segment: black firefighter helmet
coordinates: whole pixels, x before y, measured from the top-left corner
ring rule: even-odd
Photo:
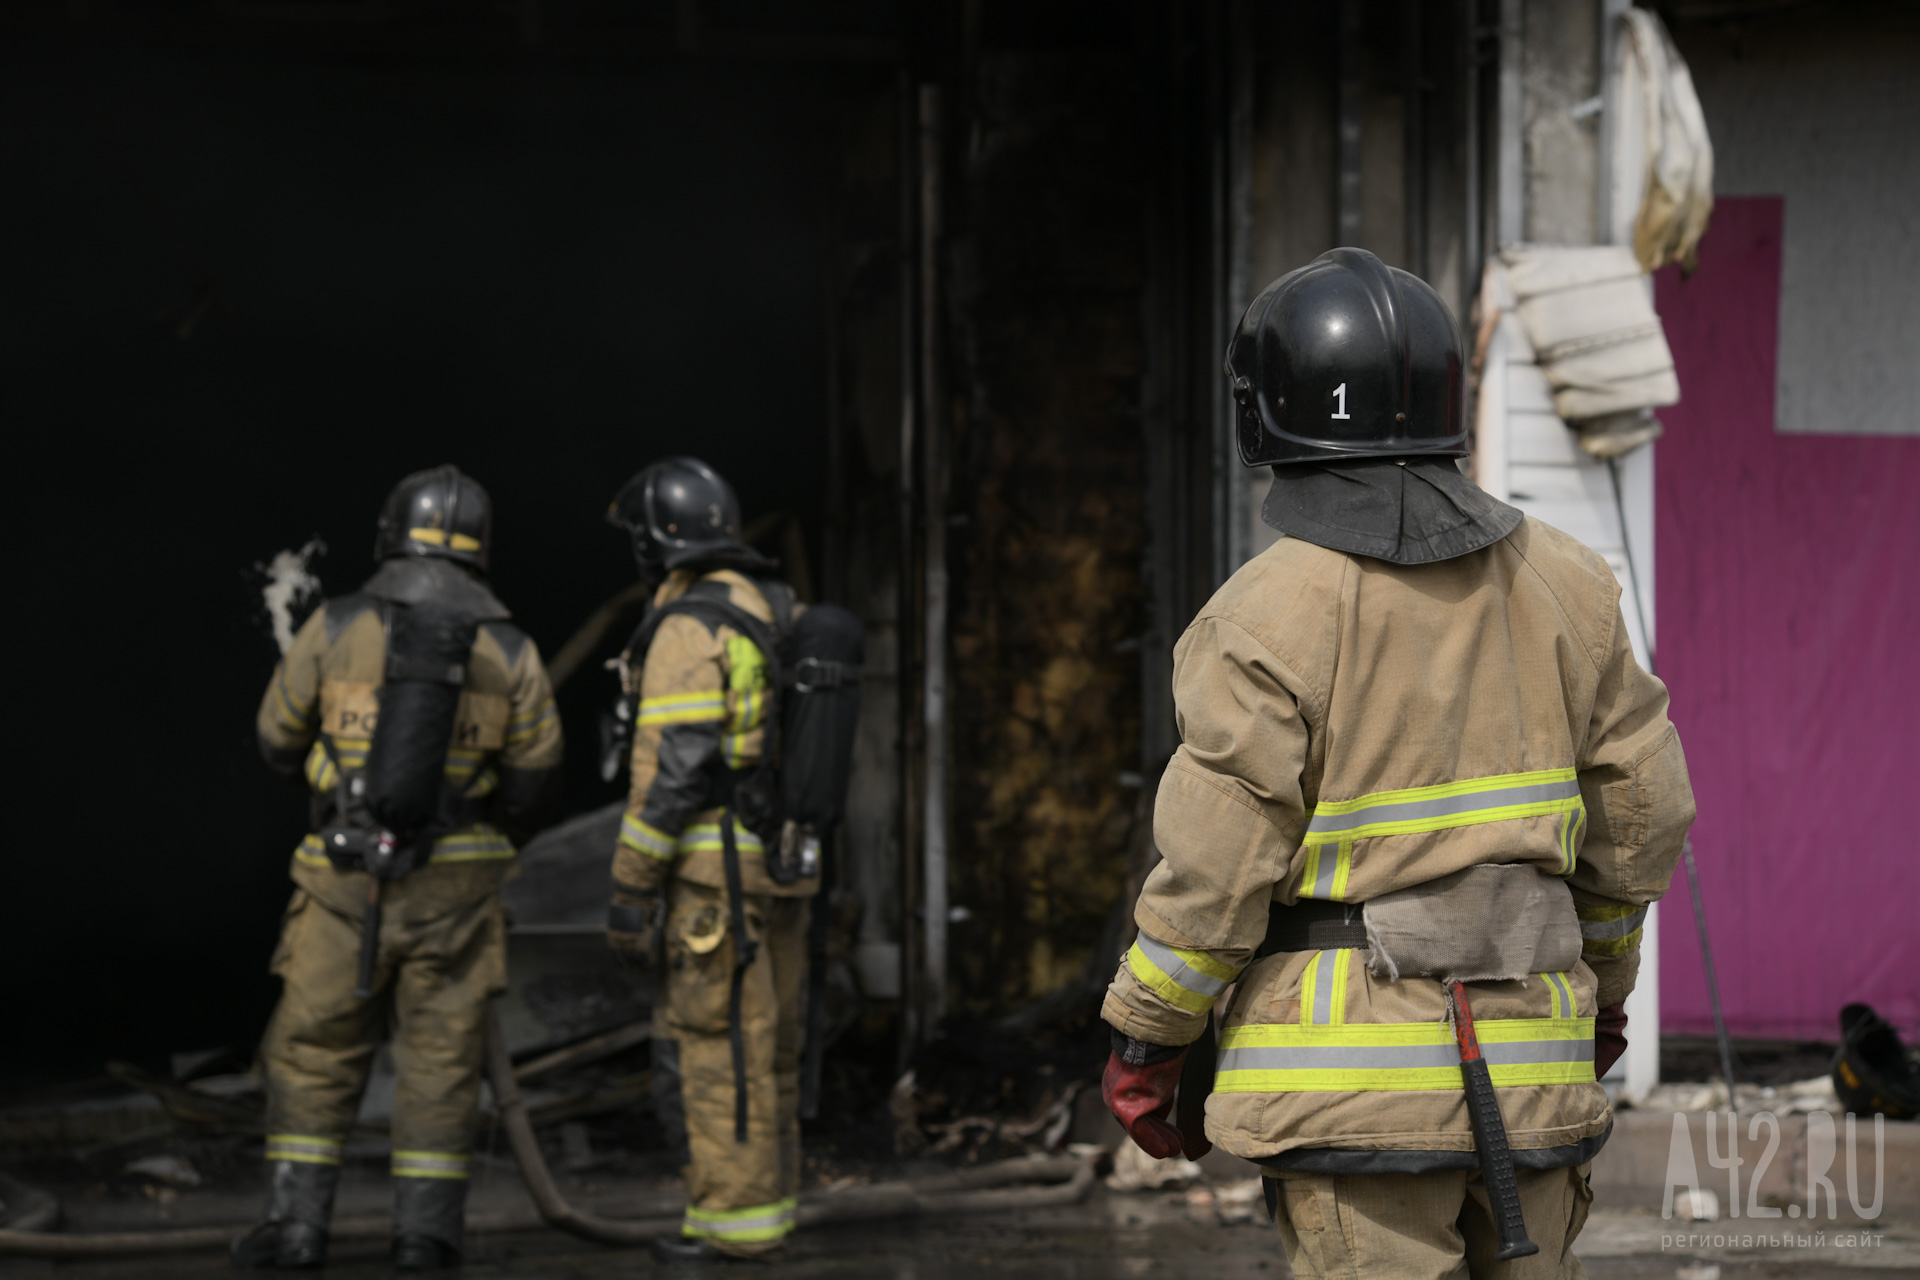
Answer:
[[[1920,1069],[1913,1061],[1894,1027],[1865,1003],[1845,1005],[1840,1016],[1842,1039],[1832,1070],[1837,1095],[1848,1111],[1863,1116],[1878,1113],[1895,1120],[1920,1117]]]
[[[1420,456],[1462,457],[1467,454],[1462,346],[1458,325],[1436,292],[1421,279],[1357,248],[1336,248],[1273,282],[1252,303],[1231,339],[1225,359],[1226,373],[1239,406],[1237,441],[1246,466]]]
[[[484,487],[451,464],[407,475],[389,494],[379,518],[375,549],[376,561],[407,555],[448,559],[487,572],[491,545],[491,501]]]
[[[759,557],[742,543],[740,502],[728,482],[704,461],[686,455],[657,461],[631,478],[616,494],[607,511],[607,522],[628,532],[642,577],[648,579],[691,563],[719,558],[759,561]]]

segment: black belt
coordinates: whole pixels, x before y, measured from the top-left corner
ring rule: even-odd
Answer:
[[[1256,959],[1278,953],[1340,949],[1366,949],[1368,941],[1360,903],[1352,904],[1306,900],[1290,906],[1275,902],[1271,905],[1266,935],[1256,954]]]

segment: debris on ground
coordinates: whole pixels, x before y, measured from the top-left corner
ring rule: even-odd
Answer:
[[[1179,1158],[1156,1160],[1129,1141],[1118,1144],[1113,1157],[1113,1171],[1105,1178],[1105,1186],[1117,1193],[1180,1187],[1201,1179],[1203,1171],[1198,1163]]]
[[[1254,1221],[1265,1217],[1265,1202],[1260,1177],[1253,1177],[1194,1187],[1186,1192],[1184,1199],[1189,1220],[1202,1225],[1210,1224],[1229,1225]]]
[[[177,1155],[163,1153],[144,1156],[129,1162],[124,1166],[123,1173],[145,1178],[177,1190],[192,1189],[201,1186],[204,1180],[192,1163]]]
[[[1735,1090],[1735,1110],[1743,1114],[1764,1111],[1785,1115],[1824,1111],[1839,1115],[1846,1111],[1836,1094],[1833,1078],[1828,1075],[1790,1082],[1777,1087],[1741,1083]],[[1716,1079],[1704,1082],[1667,1083],[1654,1086],[1637,1102],[1622,1101],[1620,1105],[1645,1110],[1698,1113],[1725,1109],[1728,1104],[1728,1092],[1724,1081]]]

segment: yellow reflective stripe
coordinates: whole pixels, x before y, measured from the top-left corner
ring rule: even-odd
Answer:
[[[1352,843],[1346,839],[1337,843],[1309,844],[1304,847],[1305,863],[1298,897],[1335,901],[1344,900],[1352,864]]]
[[[715,1238],[742,1243],[761,1242],[779,1239],[793,1231],[797,1215],[797,1200],[791,1197],[769,1204],[734,1210],[704,1210],[690,1205],[686,1210],[682,1230],[682,1236]]]
[[[749,754],[746,744],[749,735],[758,731],[757,727],[742,733],[731,733],[723,735],[721,742],[723,756],[730,768],[742,768],[749,762]],[[757,760],[759,754],[756,750],[750,757]]]
[[[1560,847],[1562,855],[1560,874],[1564,876],[1571,875],[1577,867],[1578,853],[1582,843],[1586,819],[1583,805],[1570,811],[1563,817],[1560,835]]]
[[[316,742],[307,754],[304,771],[307,780],[314,790],[324,792],[332,789],[338,781],[338,773],[324,746]]]
[[[1323,801],[1314,807],[1303,845],[1339,843],[1376,836],[1432,831],[1532,816],[1573,812],[1581,808],[1575,769],[1565,768],[1494,776],[1432,786],[1372,793],[1344,801]]]
[[[1569,978],[1565,972],[1550,972],[1541,975],[1548,987],[1551,999],[1552,1017],[1557,1018],[1572,1018],[1577,1016],[1577,1001],[1571,989]]]
[[[306,729],[311,723],[313,711],[311,703],[304,706],[294,699],[285,682],[284,666],[276,675],[274,686],[283,713],[283,722],[293,729]]]
[[[1446,1023],[1314,1025],[1299,1024],[1246,1024],[1225,1030],[1215,1087],[1218,1092],[1334,1092],[1463,1089],[1456,1041]],[[1579,1084],[1593,1082],[1593,1018],[1476,1020],[1476,1029],[1495,1086]]]
[[[341,1164],[342,1140],[316,1135],[290,1134],[268,1134],[265,1145],[265,1158],[270,1161],[334,1165]]]
[[[536,735],[557,718],[557,705],[549,698],[537,708],[523,716],[509,719],[505,742],[511,745],[516,745]]]
[[[331,866],[330,859],[326,856],[324,844],[317,833],[308,833],[296,848],[293,858],[302,863],[314,866]]]
[[[637,723],[641,725],[659,725],[721,721],[726,719],[727,713],[724,693],[718,690],[707,690],[644,699],[640,704]]]
[[[1627,955],[1641,943],[1647,907],[1630,904],[1576,904],[1576,909],[1583,939],[1582,947],[1583,955],[1608,958]]]
[[[724,851],[720,825],[715,822],[692,825],[683,830],[675,847],[681,853]],[[736,817],[734,825],[736,848],[742,853],[765,851],[761,837],[742,826]]]
[[[1346,990],[1353,949],[1335,949],[1316,952],[1302,972],[1301,983],[1301,1024],[1336,1026],[1345,1023]]]
[[[674,837],[642,821],[631,814],[623,815],[619,843],[662,860],[671,860],[674,854],[675,842]]]
[[[505,835],[495,831],[481,831],[449,835],[436,840],[429,861],[435,863],[449,863],[507,859],[515,856],[515,847]]]
[[[770,682],[765,658],[755,644],[744,636],[735,635],[728,638],[724,646],[728,668],[728,688],[735,694],[728,730],[736,734],[746,732],[758,726],[765,719],[766,701],[765,693]]]
[[[462,1153],[402,1150],[392,1152],[391,1173],[393,1177],[403,1177],[463,1180],[468,1178],[469,1157]]]
[[[371,738],[336,738],[331,739],[335,754],[341,766],[346,769],[357,769],[363,766],[371,745]]]
[[[1130,970],[1138,981],[1168,1003],[1188,1013],[1205,1013],[1242,971],[1220,962],[1206,952],[1173,948],[1141,934],[1129,949],[1126,958]]]
[[[456,532],[449,535],[446,531],[435,528],[409,528],[408,538],[428,545],[449,547],[454,550],[472,552],[480,550],[481,544],[478,540],[468,535]]]

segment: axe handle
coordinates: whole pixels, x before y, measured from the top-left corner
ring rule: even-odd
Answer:
[[[1455,1016],[1455,1032],[1461,1058],[1469,1117],[1499,1239],[1496,1261],[1506,1261],[1537,1254],[1539,1248],[1527,1235],[1519,1199],[1514,1165],[1488,1066],[1480,1050],[1464,985],[1456,981],[1448,986]]]
[[[356,984],[353,994],[356,999],[366,1000],[372,997],[382,920],[382,897],[384,881],[378,876],[370,874],[368,878],[368,892],[361,924],[360,950]]]

